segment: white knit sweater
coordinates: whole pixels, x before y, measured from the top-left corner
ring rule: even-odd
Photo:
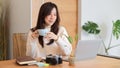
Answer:
[[[69,56],[72,50],[72,46],[71,45],[66,37],[67,35],[68,37],[68,35],[65,28],[62,26],[60,26],[58,34],[58,40],[53,43],[49,45],[47,45],[45,44],[49,42],[47,39],[43,38],[44,43],[44,47],[43,49],[39,43],[38,38],[34,39],[31,37],[32,32],[30,31],[29,30],[27,41],[26,50],[27,48],[26,55],[29,56],[30,56],[34,58],[40,58],[38,57],[44,58],[47,56],[45,55],[52,54],[59,54],[65,56]]]

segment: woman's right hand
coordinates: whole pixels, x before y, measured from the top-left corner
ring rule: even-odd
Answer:
[[[33,33],[32,31],[32,35],[31,35],[33,39],[40,37],[39,36],[39,34],[37,30],[36,29]]]

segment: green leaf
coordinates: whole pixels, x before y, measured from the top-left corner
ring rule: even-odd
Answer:
[[[113,22],[113,30],[112,28],[113,37],[114,35],[116,39],[119,39],[120,33],[120,20],[116,20],[118,21]]]
[[[71,36],[69,36],[67,37],[70,43],[72,44],[73,42],[73,40]]]
[[[68,39],[68,40],[72,45],[73,42],[73,38],[70,36],[63,35]]]
[[[75,39],[77,42],[78,38],[78,34],[75,35]]]
[[[100,32],[99,26],[95,23],[91,21],[89,21],[83,25],[82,28],[82,29],[88,33],[93,34],[99,34]]]

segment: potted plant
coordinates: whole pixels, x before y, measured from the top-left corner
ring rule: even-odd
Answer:
[[[73,49],[68,59],[69,60],[69,64],[70,66],[74,65],[75,60],[75,56],[74,51]],[[74,40],[71,36],[67,36],[65,35],[70,43],[73,44],[73,42],[78,40],[78,34],[76,34]]]
[[[78,40],[78,33],[77,35],[76,33],[75,38],[70,37],[72,36],[67,36],[65,35],[70,43],[73,44],[73,42]]]
[[[82,26],[82,29],[88,33],[89,34],[98,35],[100,39],[102,39],[102,41],[105,51],[105,52],[108,56],[108,51],[113,48],[116,47],[120,46],[120,44],[114,45],[111,46],[112,37],[114,36],[116,39],[119,39],[120,33],[120,20],[115,20],[117,21],[113,21],[112,31],[109,41],[108,47],[106,47],[104,41],[103,40],[99,34],[100,34],[101,30],[100,30],[98,25],[94,22],[93,21],[89,21]]]

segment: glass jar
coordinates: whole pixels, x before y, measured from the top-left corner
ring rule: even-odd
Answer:
[[[75,56],[70,56],[69,59],[69,65],[72,66],[75,64]]]

